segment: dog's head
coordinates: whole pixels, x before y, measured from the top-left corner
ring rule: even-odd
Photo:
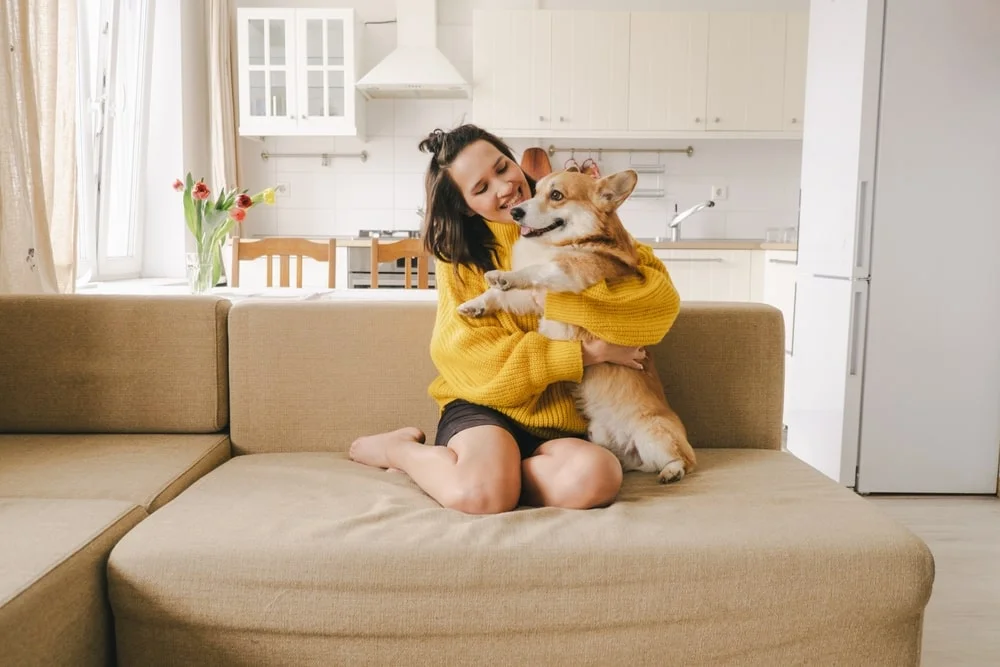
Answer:
[[[615,211],[632,193],[638,179],[636,171],[628,170],[597,179],[573,169],[547,175],[536,184],[536,195],[511,210],[512,218],[520,225],[522,238],[537,238],[551,245],[565,245],[582,239],[600,237],[618,239],[629,238]]]

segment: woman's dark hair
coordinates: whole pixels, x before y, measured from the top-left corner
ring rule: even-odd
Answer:
[[[497,244],[483,217],[468,210],[464,197],[448,172],[448,168],[463,149],[477,141],[487,141],[510,160],[516,162],[511,149],[498,137],[475,125],[465,124],[449,131],[436,129],[420,142],[419,149],[432,154],[425,181],[426,193],[426,204],[422,235],[425,248],[438,260],[453,264],[456,270],[458,266],[475,267],[484,272],[497,268],[496,248]],[[533,195],[535,187],[535,181],[525,174],[525,178]]]

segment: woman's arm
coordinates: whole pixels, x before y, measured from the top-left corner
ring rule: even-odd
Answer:
[[[458,280],[449,264],[438,262],[436,271],[438,310],[430,347],[432,360],[445,381],[466,401],[496,407],[513,407],[523,405],[542,393],[550,384],[561,381],[580,382],[583,375],[583,350],[579,341],[553,341],[536,332],[522,332],[513,324],[513,320],[500,321],[511,316],[504,313],[476,318],[464,317],[457,312],[458,306],[485,289],[481,276],[461,268],[466,284]]]
[[[582,327],[599,338],[615,344],[629,346],[644,346],[656,344],[665,336],[677,317],[681,301],[665,267],[648,245],[636,243],[640,259],[638,268],[640,276],[617,281],[597,283],[579,294],[549,292],[546,297],[545,318]]]

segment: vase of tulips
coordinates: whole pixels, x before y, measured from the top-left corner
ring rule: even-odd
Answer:
[[[190,291],[195,294],[202,294],[217,284],[221,276],[222,268],[221,248],[234,226],[243,222],[249,209],[261,203],[274,204],[275,194],[273,187],[263,190],[252,196],[240,188],[221,189],[213,202],[210,190],[203,180],[195,182],[189,171],[184,181],[176,180],[173,187],[177,191],[183,193],[183,201],[186,224],[196,242],[196,252],[188,253],[186,259],[187,275]]]

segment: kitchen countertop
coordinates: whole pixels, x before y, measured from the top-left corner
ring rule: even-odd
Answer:
[[[759,239],[682,239],[676,242],[666,241],[657,241],[647,238],[637,238],[636,240],[655,249],[700,250],[770,250],[793,251],[797,249],[796,243],[769,242]],[[314,239],[323,239],[336,238],[338,247],[370,247],[370,239],[356,236],[309,236]],[[402,240],[397,238],[388,240]]]

